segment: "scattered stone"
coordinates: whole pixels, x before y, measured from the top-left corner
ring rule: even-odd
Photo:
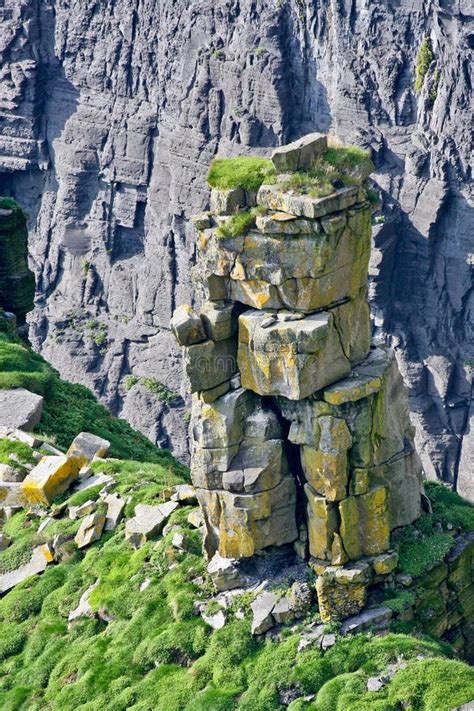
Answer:
[[[279,624],[286,624],[294,619],[294,612],[290,607],[290,603],[288,598],[284,596],[277,601],[273,609],[272,614],[275,620]]]
[[[105,525],[103,530],[109,531],[113,531],[121,520],[125,506],[125,501],[116,494],[109,494],[105,496],[104,501],[107,506]]]
[[[271,612],[273,610],[277,601],[275,593],[269,592],[263,592],[251,603],[251,607],[253,614],[253,618],[251,626],[251,630],[252,634],[257,635],[263,634],[273,627],[275,622]]]
[[[177,549],[182,551],[186,550],[186,539],[183,533],[179,532],[176,532],[173,537],[172,540],[172,546]]]
[[[67,452],[68,458],[77,460],[77,473],[84,466],[92,462],[94,458],[101,458],[107,456],[110,448],[110,441],[87,432],[80,432],[74,439]]]
[[[125,539],[131,543],[136,548],[138,548],[151,538],[161,532],[169,516],[175,511],[179,504],[176,502],[169,501],[162,504],[153,505],[143,504],[138,504],[135,508],[135,514],[134,518],[127,520],[125,528]]]
[[[40,535],[54,520],[54,518],[48,516],[43,519],[39,526],[37,530],[37,535]]]
[[[409,587],[411,586],[413,582],[413,578],[409,574],[399,573],[401,574],[397,574],[395,579],[397,583],[398,583],[404,587]]]
[[[279,689],[278,693],[280,702],[282,705],[287,707],[302,696],[302,692],[299,686],[297,685],[291,688],[283,689]]]
[[[362,610],[366,603],[368,582],[363,582],[352,584],[341,584],[336,578],[335,569],[329,569],[326,573],[318,577],[316,583],[316,587],[319,609],[322,621],[327,622],[334,620],[341,620],[356,614]]]
[[[78,482],[74,488],[74,491],[83,491],[89,488],[97,486],[101,484],[105,486],[112,485],[116,483],[114,478],[101,472],[98,473],[83,479],[81,478]]]
[[[97,504],[94,500],[89,500],[78,506],[69,506],[69,519],[74,520],[78,519],[93,513],[97,508]]]
[[[241,572],[239,567],[237,561],[228,558],[224,558],[216,552],[208,565],[207,570],[217,590],[224,591],[243,587],[246,583],[246,578]]]
[[[77,607],[69,613],[68,620],[69,626],[76,620],[83,617],[87,617],[92,618],[96,616],[90,605],[88,600],[90,593],[99,585],[99,580],[98,580],[85,590],[80,599]]]
[[[57,456],[62,456],[64,453],[56,447],[50,443],[46,442],[42,442],[41,449],[45,451],[49,454]]]
[[[370,692],[377,692],[381,690],[385,685],[385,684],[384,680],[380,677],[370,677],[367,681],[367,690]]]
[[[100,513],[93,513],[86,517],[81,524],[79,529],[76,534],[74,540],[79,549],[83,548],[100,539],[105,523],[105,515]]]
[[[321,639],[321,648],[324,652],[325,651],[330,648],[336,644],[337,638],[335,634],[324,634],[322,638]]]
[[[173,487],[172,491],[171,500],[176,501],[185,505],[196,505],[197,501],[196,492],[194,487],[188,484],[181,484]]]
[[[215,630],[221,629],[225,626],[226,622],[226,617],[223,611],[219,609],[219,611],[213,614],[207,614],[204,612],[201,614],[203,621]]]
[[[18,508],[25,507],[28,503],[23,491],[21,483],[13,482],[2,482],[0,485],[0,506],[3,508],[7,507]]]
[[[340,631],[343,636],[350,633],[357,633],[372,627],[379,630],[387,629],[393,614],[391,609],[384,607],[365,610],[362,613],[349,618],[342,623]]]
[[[32,431],[39,422],[41,418],[43,406],[43,397],[22,388],[16,388],[9,390],[0,390],[0,426],[5,427],[28,431]]]
[[[0,575],[0,593],[6,592],[21,582],[34,575],[41,573],[46,569],[47,565],[53,561],[54,557],[51,548],[47,545],[41,545],[34,549],[29,562],[10,572]]]
[[[151,579],[150,578],[146,578],[140,585],[139,590],[141,592],[143,592],[148,588],[151,583]]]
[[[10,465],[4,463],[0,463],[0,482],[21,482],[25,478],[26,474]]]
[[[79,467],[77,461],[64,455],[57,456],[52,456],[44,457],[27,476],[21,484],[22,491],[27,502],[34,504],[44,504],[49,505],[55,497],[67,490],[70,485],[78,475]]]
[[[180,345],[187,346],[202,342],[206,339],[206,335],[202,321],[195,313],[191,306],[187,305],[181,305],[175,311],[171,320],[170,325],[174,335]]]

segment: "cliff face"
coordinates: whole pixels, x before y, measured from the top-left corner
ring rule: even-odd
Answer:
[[[180,358],[167,325],[175,305],[192,299],[190,272],[195,250],[189,216],[208,205],[205,174],[212,155],[242,153],[249,147],[267,148],[311,131],[334,131],[341,139],[372,147],[376,166],[374,178],[383,194],[385,221],[376,227],[371,273],[371,298],[378,328],[391,335],[411,397],[418,446],[427,475],[461,483],[466,489],[472,448],[469,418],[472,407],[470,363],[474,352],[472,279],[469,252],[472,248],[471,128],[473,21],[467,1],[373,3],[368,0],[317,2],[258,0],[190,3],[152,0],[116,0],[106,3],[65,0],[5,0],[1,7],[3,33],[0,42],[2,120],[0,194],[13,194],[30,214],[30,254],[39,287],[31,327],[33,344],[67,377],[88,384],[114,410],[159,443],[169,445],[182,458],[187,450],[182,400],[160,401],[138,378],[146,376],[179,391],[182,381]],[[434,57],[418,97],[413,90],[415,59],[425,36],[430,36]]]

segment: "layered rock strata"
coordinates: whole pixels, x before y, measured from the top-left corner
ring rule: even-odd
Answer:
[[[196,217],[200,255],[196,272],[209,297],[199,316],[188,306],[179,307],[170,323],[178,341],[184,348],[184,359],[193,397],[192,420],[192,475],[206,523],[207,555],[241,559],[270,547],[296,542],[300,554],[309,536],[309,552],[319,576],[317,589],[323,618],[344,617],[364,607],[369,581],[384,567],[380,558],[389,548],[390,530],[413,522],[420,515],[422,490],[420,462],[414,448],[406,395],[393,352],[371,343],[366,284],[370,251],[370,206],[363,186],[334,187],[332,193],[319,199],[288,189],[277,174],[275,184],[262,185],[256,196],[241,190],[214,191],[212,203],[221,210]],[[325,146],[325,137],[318,134],[275,153],[274,165],[298,163],[297,153],[318,146],[311,159],[314,163]],[[256,207],[254,224],[242,234],[231,238],[221,227],[252,202]],[[363,558],[363,569],[350,564]],[[350,565],[344,574],[336,566]],[[307,527],[300,525],[303,512]]]

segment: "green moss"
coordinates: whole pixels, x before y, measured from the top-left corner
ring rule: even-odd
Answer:
[[[406,540],[401,543],[399,550],[399,560],[398,567],[401,572],[409,574],[416,577],[431,569],[435,564],[442,561],[454,544],[454,540],[452,534],[435,533],[424,538],[420,539]]]
[[[474,692],[474,669],[458,661],[449,661],[437,659],[427,659],[414,662],[406,668],[398,671],[388,689],[387,695],[390,702],[397,704],[394,708],[406,707],[409,702],[411,708],[421,711],[449,711],[468,702],[472,701]]]
[[[6,464],[15,464],[15,461],[12,462],[10,455],[14,456],[17,462],[21,464],[34,464],[35,460],[32,454],[32,449],[26,444],[5,438],[0,438],[0,462]]]
[[[234,214],[223,224],[219,226],[216,232],[217,237],[234,238],[244,234],[250,229],[255,226],[255,215],[250,211],[242,211]]]
[[[474,506],[468,501],[464,499],[446,486],[440,483],[430,482],[425,482],[425,491],[431,502],[433,513],[433,519],[445,526],[450,525],[463,531],[468,532],[474,530]]]
[[[410,591],[396,591],[392,590],[386,592],[386,597],[384,600],[384,606],[388,607],[395,612],[400,613],[415,604],[416,598],[414,593]]]
[[[430,38],[425,38],[422,42],[419,49],[416,62],[415,75],[415,82],[414,87],[416,93],[420,93],[423,87],[425,77],[433,60],[433,53]]]
[[[275,170],[271,161],[267,159],[250,156],[242,156],[238,157],[225,159],[214,159],[211,164],[208,175],[208,182],[211,187],[223,190],[228,189],[241,188],[256,192],[264,182],[268,183],[274,179]]]
[[[357,146],[332,146],[327,149],[323,155],[323,161],[328,164],[339,170],[347,170],[358,166],[371,159],[370,151],[361,148]]]

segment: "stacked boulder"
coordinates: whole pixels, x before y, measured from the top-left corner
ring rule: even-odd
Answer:
[[[199,257],[196,271],[207,298],[198,316],[189,305],[177,308],[170,325],[184,350],[184,365],[193,395],[191,428],[193,441],[192,476],[205,519],[207,555],[240,560],[269,547],[293,543],[300,556],[309,540],[310,563],[318,575],[317,590],[322,619],[338,619],[356,613],[365,605],[369,583],[392,572],[397,560],[388,552],[391,529],[411,523],[419,516],[422,496],[421,467],[414,448],[407,400],[394,355],[389,349],[371,343],[367,285],[371,238],[371,208],[362,184],[335,185],[333,193],[317,198],[288,189],[287,171],[309,170],[327,148],[326,136],[314,134],[274,152],[272,159],[278,175],[274,184],[262,185],[256,195],[241,189],[212,191],[213,211],[196,217]],[[237,237],[222,229],[235,212],[255,205],[253,225]]]

